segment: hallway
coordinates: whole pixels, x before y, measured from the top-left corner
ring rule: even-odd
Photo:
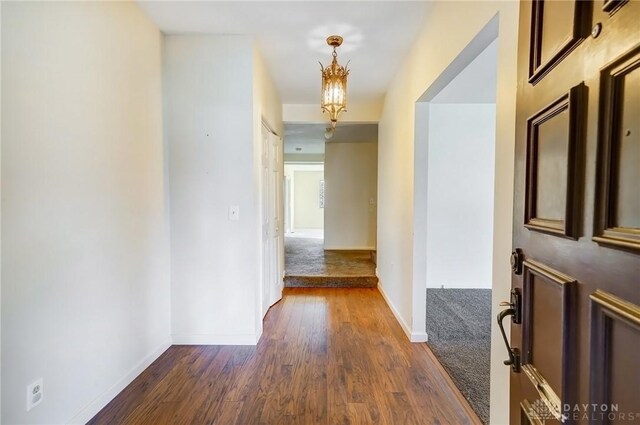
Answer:
[[[376,266],[374,260],[376,252],[365,250],[325,250],[323,239],[314,238],[286,237],[285,242],[285,276],[284,283],[286,287],[376,287],[378,280],[375,273]]]
[[[243,424],[420,424],[479,424],[478,420],[426,346],[409,342],[379,292],[374,289],[330,289],[290,288],[285,290],[283,300],[271,308],[266,317],[264,332],[258,346],[172,346],[95,417],[88,424]]]
[[[494,159],[491,247],[472,250],[472,232],[461,242],[450,237],[454,259],[478,258],[491,252],[492,318],[510,293],[513,278],[507,259],[513,245],[514,194],[522,193],[522,174],[514,175],[515,152],[521,152],[523,120],[516,90],[529,76],[519,74],[518,43],[530,34],[519,30],[519,2],[382,1],[308,2],[133,2],[2,2],[2,204],[0,422],[8,424],[225,424],[336,423],[439,424],[481,423],[427,344],[425,291],[427,287],[429,234],[431,183],[439,181],[454,223],[440,226],[443,234],[460,228],[465,215],[479,216],[477,209],[456,207],[459,196],[488,199],[483,190],[470,189],[477,176],[454,155],[437,157],[462,184],[453,188],[450,179],[429,179],[429,123],[422,119],[435,95],[497,38],[495,119],[477,116],[482,123],[495,123],[495,149],[479,151]],[[504,425],[519,406],[509,406],[511,370],[504,365],[505,346],[491,320],[490,422]],[[607,22],[635,18],[638,8],[629,2],[612,16],[589,2],[574,2],[595,12],[571,15],[597,19],[606,29],[597,43],[613,38]],[[589,157],[590,168],[575,162],[576,183],[591,191],[597,158]],[[304,240],[285,241],[285,235],[322,234],[325,243],[295,247]],[[578,216],[584,211],[582,230],[595,228],[585,219],[598,215],[575,202],[564,203]],[[442,126],[445,143],[451,126],[475,128],[462,119]],[[311,204],[315,220],[307,220],[296,202]],[[340,84],[323,71],[341,66]],[[588,107],[586,121],[591,132],[598,120]],[[572,87],[542,84],[561,95]],[[300,165],[287,184],[286,165]],[[578,153],[598,152],[579,140]],[[461,90],[476,93],[490,86],[484,83]],[[579,232],[580,244],[592,243],[589,232]],[[467,260],[459,270],[478,275]],[[305,174],[322,164],[322,176]],[[596,192],[572,192],[596,200]],[[485,155],[474,162],[488,166]],[[549,35],[559,38],[564,26]]]

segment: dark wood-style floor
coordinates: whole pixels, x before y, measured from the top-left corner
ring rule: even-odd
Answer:
[[[377,289],[359,288],[287,288],[282,301],[271,308],[265,320],[264,333],[257,346],[173,346],[89,422],[93,424],[219,424],[224,425],[279,424],[384,424],[393,425],[416,424],[480,424],[478,420],[426,346],[409,342]]]

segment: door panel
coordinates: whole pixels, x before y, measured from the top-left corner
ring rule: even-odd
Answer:
[[[637,412],[637,394],[640,387],[640,376],[637,372],[638,359],[637,352],[628,348],[640,345],[640,309],[608,293],[602,291],[598,291],[591,296],[592,304],[591,354],[592,358],[591,378],[591,402],[600,405],[617,405],[619,412]],[[611,420],[607,417],[603,417],[605,412],[597,412],[602,424],[615,423],[623,423],[623,420]],[[640,416],[633,418],[627,418],[626,423],[633,423],[640,422]],[[629,392],[629,386],[637,390]]]
[[[544,389],[538,393],[540,400],[547,403],[556,418],[562,414],[560,406],[575,400],[575,386],[571,384],[575,374],[575,345],[572,326],[575,319],[575,303],[573,299],[577,283],[575,279],[534,260],[526,260],[524,264],[523,283],[524,304],[523,309],[523,338],[522,342],[523,354],[523,370],[536,389]]]
[[[530,229],[548,232],[573,238],[577,238],[579,230],[579,218],[581,206],[583,163],[584,87],[581,83],[528,119],[526,163],[527,168],[525,225]]]
[[[530,24],[531,32],[530,50],[529,81],[535,83],[542,78],[579,44],[588,33],[589,4],[585,1],[578,0],[576,1],[537,1],[532,3]]]
[[[640,376],[637,372],[637,354],[640,350],[640,27],[640,1],[615,2],[593,1],[557,2],[548,0],[527,2],[521,6],[518,74],[513,248],[521,251],[524,261],[521,273],[512,275],[512,289],[521,294],[522,320],[511,325],[511,346],[520,354],[521,366],[512,368],[510,387],[510,424],[573,424],[640,423],[640,399]],[[603,404],[616,414],[600,416]]]
[[[632,248],[640,249],[640,191],[638,185],[640,174],[640,113],[640,46],[636,47],[601,70],[601,79],[600,96],[602,100],[600,121],[602,126],[599,136],[600,151],[597,159],[599,167],[601,182],[598,204],[599,220],[596,224],[594,239],[598,242]]]

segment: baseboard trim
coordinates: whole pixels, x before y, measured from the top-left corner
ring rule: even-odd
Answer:
[[[427,341],[427,336],[426,332],[412,332],[410,328],[403,319],[394,305],[384,290],[383,285],[379,282],[377,287],[383,298],[399,323],[401,327],[410,341],[414,343],[421,343]]]
[[[174,345],[257,345],[261,335],[251,334],[220,335],[216,334],[173,334],[172,339]]]
[[[128,385],[168,349],[172,345],[170,340],[167,340],[145,357],[124,376],[106,391],[85,407],[68,422],[68,425],[84,425],[90,420],[122,391]]]

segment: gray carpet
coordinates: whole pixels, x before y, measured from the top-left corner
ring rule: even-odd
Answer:
[[[427,288],[427,310],[426,327],[429,340],[428,344],[443,366],[484,423],[488,425],[489,419],[490,343],[491,309],[491,289],[484,289]]]
[[[324,250],[323,240],[319,239],[295,237],[285,237],[285,277],[284,282],[286,287],[376,287],[378,279],[375,274],[375,264],[373,260],[371,251],[345,250],[338,251]]]

